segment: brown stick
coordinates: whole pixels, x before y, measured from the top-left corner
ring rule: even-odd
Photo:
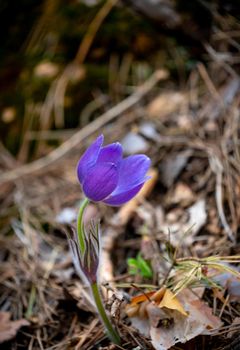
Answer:
[[[100,27],[102,23],[112,9],[115,4],[116,4],[118,0],[108,0],[103,6],[91,23],[83,40],[76,55],[75,60],[79,65],[83,63],[89,51],[96,34]]]
[[[55,162],[59,160],[68,154],[72,149],[78,145],[85,139],[111,121],[115,119],[123,113],[132,107],[142,99],[145,95],[149,93],[152,89],[159,81],[167,78],[167,73],[163,70],[158,70],[141,86],[131,95],[103,114],[91,123],[74,134],[73,136],[47,155],[29,164],[26,164],[16,169],[8,171],[4,173],[0,176],[0,184],[11,182],[16,180],[22,177],[41,171],[47,167],[51,166]]]

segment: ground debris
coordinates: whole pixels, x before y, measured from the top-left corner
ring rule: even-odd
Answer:
[[[156,304],[151,297],[142,302],[142,304],[138,305],[139,309],[138,314],[134,314],[131,318],[132,325],[144,334],[151,337],[152,344],[156,350],[165,350],[170,348],[177,343],[184,343],[201,334],[211,334],[211,331],[219,329],[222,324],[219,318],[213,315],[211,309],[193,293],[189,290],[184,290],[175,297],[173,295],[168,289],[166,289],[159,304]],[[145,313],[142,311],[144,302]]]
[[[101,45],[102,33],[109,32],[118,35],[118,31],[101,29],[92,48],[89,38],[94,41],[95,35],[91,23],[104,26],[106,4],[110,10],[117,1],[110,0],[91,8],[91,13],[84,20],[80,27],[69,22],[74,34],[73,49],[77,43],[78,31],[88,33],[80,45],[80,65],[78,55],[69,63],[60,55],[66,39],[45,30],[41,33],[39,25],[31,35],[33,39],[40,34],[41,43],[34,42],[44,53],[30,67],[24,66],[10,99],[3,97],[1,116],[1,128],[3,139],[0,144],[0,342],[6,340],[12,349],[57,350],[116,349],[109,342],[92,303],[89,291],[76,274],[69,252],[65,231],[76,226],[76,218],[82,194],[76,175],[76,165],[81,154],[98,134],[103,133],[107,143],[123,140],[126,153],[145,152],[152,160],[151,177],[136,198],[120,208],[113,208],[93,203],[86,212],[85,222],[89,223],[93,217],[101,219],[103,252],[100,274],[103,283],[102,294],[122,336],[122,349],[161,349],[192,339],[186,346],[204,349],[223,349],[239,332],[240,301],[239,296],[239,276],[229,273],[224,267],[239,271],[239,260],[229,260],[229,266],[214,259],[219,275],[212,277],[208,259],[239,256],[240,209],[239,100],[239,26],[232,15],[228,17],[217,12],[218,4],[211,9],[214,20],[214,31],[208,41],[203,43],[204,57],[188,56],[188,48],[168,41],[163,33],[150,56],[142,50],[155,41],[156,36],[144,33],[145,24],[129,35],[131,52],[125,52],[126,36],[120,41],[121,49],[111,52],[111,45]],[[141,317],[135,317],[131,326],[124,312],[126,303],[137,295],[141,293]],[[141,256],[151,273],[143,276],[137,271],[130,275],[127,261]],[[166,283],[167,292],[161,306],[147,300]],[[82,1],[72,1],[66,13],[78,16],[74,9]],[[185,283],[190,288],[192,283],[201,286],[201,294],[187,289]],[[116,5],[114,16],[122,15],[122,6]],[[23,94],[15,96],[22,104],[20,110],[14,95],[23,88]],[[29,62],[29,46],[26,51],[26,62]],[[20,326],[27,326],[27,331],[19,331]],[[52,11],[59,1],[53,1]],[[130,26],[140,19],[134,18]],[[13,144],[15,153],[9,152]],[[233,341],[232,349],[239,345]],[[72,57],[72,51],[65,56]]]
[[[11,321],[10,318],[11,316],[9,312],[2,312],[1,310],[0,315],[0,343],[2,343],[10,340],[15,337],[17,333],[20,328],[25,326],[29,326],[30,324],[26,319],[22,319]]]

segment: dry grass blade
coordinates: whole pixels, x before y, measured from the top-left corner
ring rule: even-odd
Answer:
[[[216,202],[220,219],[229,238],[234,243],[236,239],[234,234],[231,229],[227,221],[225,213],[224,214],[223,203],[222,185],[223,179],[223,167],[220,161],[217,157],[211,157],[209,161],[210,161],[210,165],[212,169],[216,176],[216,195],[215,193],[216,198]]]
[[[222,288],[212,279],[217,275],[222,274],[227,272],[232,275],[236,277],[240,280],[240,272],[227,264],[232,263],[240,263],[240,256],[214,256],[200,259],[194,258],[181,258],[177,259],[174,265],[175,271],[175,275],[178,282],[174,284],[173,290],[176,295],[184,289],[195,285],[197,286],[201,285],[204,286],[208,285],[217,288]],[[209,268],[212,271],[209,275],[208,273]]]

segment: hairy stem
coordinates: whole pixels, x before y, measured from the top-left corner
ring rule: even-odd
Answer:
[[[108,335],[112,342],[118,345],[122,344],[121,343],[120,337],[118,333],[113,326],[110,319],[108,317],[104,308],[100,294],[97,283],[96,281],[95,283],[91,284],[91,288],[94,300],[101,319],[107,331]]]
[[[83,216],[85,208],[86,208],[89,202],[89,199],[87,198],[85,198],[82,203],[79,210],[77,221],[77,229],[78,239],[80,250],[81,253],[83,254],[85,250],[84,230]]]

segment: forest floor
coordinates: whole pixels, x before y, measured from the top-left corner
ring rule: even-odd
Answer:
[[[95,99],[86,105],[81,115],[81,128],[52,128],[47,119],[41,131],[30,131],[26,125],[17,160],[2,143],[0,153],[1,183],[0,222],[0,349],[60,349],[165,349],[159,344],[172,344],[172,349],[240,349],[240,279],[238,269],[240,258],[240,175],[239,128],[240,80],[237,70],[240,61],[239,46],[240,27],[232,29],[232,22],[218,16],[218,28],[204,45],[206,58],[205,62],[198,61],[187,73],[180,68],[178,77],[186,76],[177,82],[166,67],[158,67],[150,73],[144,62],[138,64],[135,75],[129,76],[129,65],[134,64],[129,55],[110,77],[111,88],[108,95],[96,93]],[[78,208],[83,195],[76,176],[76,165],[82,153],[100,133],[104,134],[106,144],[117,141],[121,142],[126,155],[137,153],[147,154],[152,162],[150,179],[136,198],[118,209],[94,203],[87,208],[86,218],[97,217],[101,219],[103,252],[100,269],[102,292],[106,306],[122,337],[121,347],[110,343],[92,304],[88,289],[75,272],[66,236],[69,225],[75,226]],[[166,301],[164,314],[155,316],[150,291],[160,291],[162,298],[172,292],[179,298],[177,307],[171,299]],[[70,74],[84,76],[82,69],[69,64],[58,80],[57,96],[64,97],[64,85]],[[29,151],[30,140],[34,142],[37,157],[24,161]],[[132,319],[128,309],[143,304],[144,312],[137,311]],[[188,324],[183,309],[193,318]],[[61,113],[55,123],[61,124]],[[47,106],[42,117],[47,116]]]

